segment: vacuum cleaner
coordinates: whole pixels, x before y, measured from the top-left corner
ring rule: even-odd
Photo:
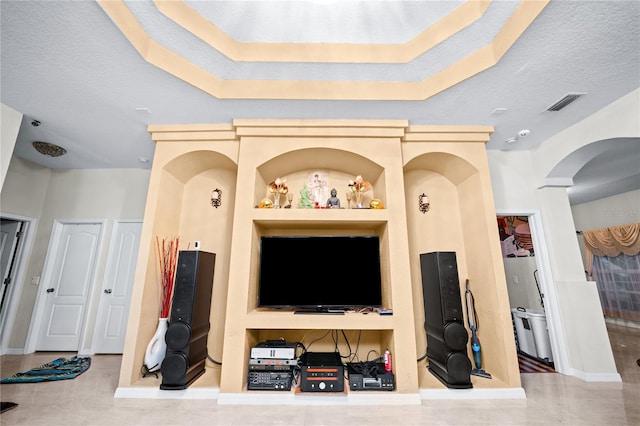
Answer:
[[[471,374],[477,376],[491,379],[493,377],[489,373],[482,369],[481,352],[481,347],[479,339],[477,335],[478,324],[474,298],[469,286],[469,278],[466,281],[466,289],[465,294],[467,309],[469,326],[471,331],[471,343],[475,368],[472,369]]]

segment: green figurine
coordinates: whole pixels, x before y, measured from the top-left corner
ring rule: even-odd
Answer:
[[[298,204],[298,208],[302,208],[307,209],[314,208],[314,203],[311,199],[306,183],[305,183],[303,187],[300,191],[300,198]]]

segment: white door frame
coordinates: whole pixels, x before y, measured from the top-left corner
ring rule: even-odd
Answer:
[[[25,346],[25,353],[33,353],[36,349],[42,325],[44,309],[47,298],[45,292],[41,290],[46,287],[51,280],[55,261],[56,250],[61,238],[63,227],[69,224],[89,224],[94,223],[100,225],[100,235],[98,239],[98,246],[96,254],[96,263],[91,280],[91,287],[85,308],[84,320],[82,325],[78,347],[78,352],[80,352],[86,337],[87,331],[87,323],[89,319],[90,306],[94,303],[93,291],[96,284],[97,272],[99,268],[104,237],[106,220],[102,219],[93,220],[87,219],[55,219],[53,226],[42,273],[40,290],[38,292],[35,302]]]
[[[15,322],[20,296],[24,287],[28,260],[30,256],[33,244],[35,233],[35,229],[37,229],[37,219],[35,218],[0,212],[0,217],[11,220],[20,221],[24,223],[22,242],[20,243],[16,254],[15,271],[13,283],[9,288],[6,298],[5,312],[2,323],[0,325],[0,355],[3,355],[9,351],[8,345],[10,337],[13,331],[13,326]]]
[[[545,311],[554,361],[554,367],[557,372],[567,375],[571,375],[567,350],[567,343],[562,324],[560,311],[557,299],[557,293],[554,284],[546,241],[543,228],[540,210],[536,209],[509,209],[505,210],[496,210],[497,216],[527,216],[531,232],[535,253],[535,257],[537,268],[540,273],[540,290],[544,295],[544,303]]]

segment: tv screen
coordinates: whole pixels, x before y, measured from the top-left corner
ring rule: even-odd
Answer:
[[[382,299],[380,259],[380,245],[378,236],[262,236],[261,240],[259,274],[258,307],[285,308],[299,308],[317,310],[330,309],[359,309],[369,307],[381,307]]]

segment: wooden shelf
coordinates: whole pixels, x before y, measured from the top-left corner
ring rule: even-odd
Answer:
[[[387,223],[388,219],[388,212],[383,209],[295,209],[297,208],[283,209],[255,209],[252,216],[255,223],[265,228],[281,228],[285,227],[290,229],[327,227],[357,229],[367,229],[379,227]]]
[[[338,329],[361,330],[393,330],[397,325],[394,316],[381,316],[376,313],[365,314],[354,312],[347,312],[343,315],[323,314],[296,314],[290,311],[264,311],[256,310],[251,312],[246,316],[245,323],[247,329]]]

